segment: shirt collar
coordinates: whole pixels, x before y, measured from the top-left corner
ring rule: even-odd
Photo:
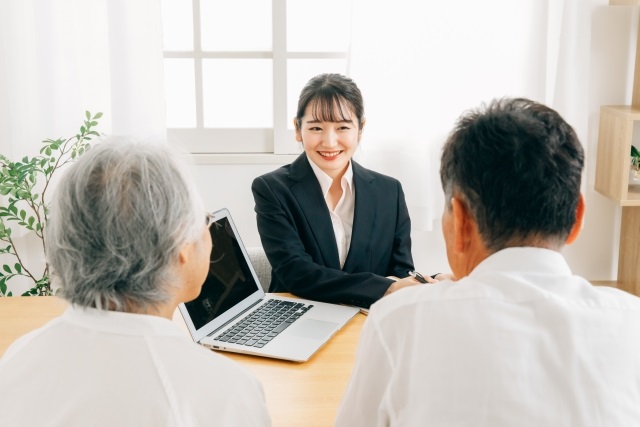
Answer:
[[[75,305],[70,305],[62,316],[64,320],[79,326],[110,333],[137,336],[147,335],[164,336],[180,336],[186,339],[186,334],[173,321],[158,316],[101,310],[93,308],[83,307]]]
[[[331,186],[333,181],[331,177],[327,174],[317,165],[313,161],[307,157],[307,158],[312,169],[317,178],[322,190],[322,193],[325,198]],[[345,187],[345,182],[348,191],[352,192],[353,186],[353,172],[352,163],[350,159],[349,162],[348,167],[343,176],[341,180],[342,187]]]
[[[535,247],[509,247],[501,250],[493,254],[478,264],[470,274],[472,276],[483,274],[486,271],[504,270],[515,271],[521,273],[526,273],[549,274],[559,276],[568,276],[572,275],[571,271],[564,257],[558,252],[553,250]]]

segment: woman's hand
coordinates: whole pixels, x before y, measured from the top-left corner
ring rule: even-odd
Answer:
[[[394,276],[388,276],[395,281],[388,289],[385,293],[384,296],[388,295],[396,291],[405,287],[421,284],[418,280],[411,276],[401,279]],[[438,273],[434,278],[427,276],[423,278],[429,283],[436,283],[443,280],[447,280],[456,281],[455,276],[451,273]]]
[[[384,296],[388,295],[396,291],[405,287],[418,285],[421,283],[412,277],[407,277],[402,279],[398,279],[394,277],[389,277],[397,281],[393,282],[384,295]]]

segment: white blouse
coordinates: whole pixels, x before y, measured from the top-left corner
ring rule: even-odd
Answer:
[[[353,171],[351,161],[349,161],[349,165],[341,180],[342,196],[336,205],[334,210],[329,209],[331,219],[338,250],[340,263],[340,267],[343,268],[350,246],[352,233],[355,203],[355,189],[353,185]],[[332,178],[316,165],[313,161],[308,160],[320,184],[325,201],[327,202],[328,193],[333,181]]]

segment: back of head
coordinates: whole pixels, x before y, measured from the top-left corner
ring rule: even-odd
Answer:
[[[492,252],[511,246],[529,246],[532,242],[543,241],[549,245],[560,247],[564,244],[576,220],[576,211],[580,195],[581,173],[584,161],[583,149],[574,130],[553,110],[541,104],[525,99],[504,99],[493,101],[486,107],[471,111],[462,116],[444,146],[440,172],[447,205],[454,195],[466,203],[476,221],[485,246]]]
[[[180,285],[175,279],[173,272],[180,248],[184,243],[195,242],[201,234],[203,225],[203,212],[202,203],[187,172],[186,165],[179,160],[181,156],[165,144],[155,144],[108,140],[94,147],[69,167],[60,181],[55,193],[47,229],[47,257],[53,272],[54,283],[60,285],[63,296],[72,303],[83,306],[122,311],[135,311],[166,302],[172,297],[171,287]]]

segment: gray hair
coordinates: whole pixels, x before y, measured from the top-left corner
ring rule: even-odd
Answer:
[[[57,187],[46,232],[47,258],[52,270],[54,283],[60,286],[63,297],[75,305],[120,311],[137,311],[168,302],[172,296],[171,287],[181,286],[174,273],[179,251],[183,244],[199,241],[204,225],[204,212],[203,205],[181,154],[164,143],[144,143],[110,139],[94,146],[66,170]]]

